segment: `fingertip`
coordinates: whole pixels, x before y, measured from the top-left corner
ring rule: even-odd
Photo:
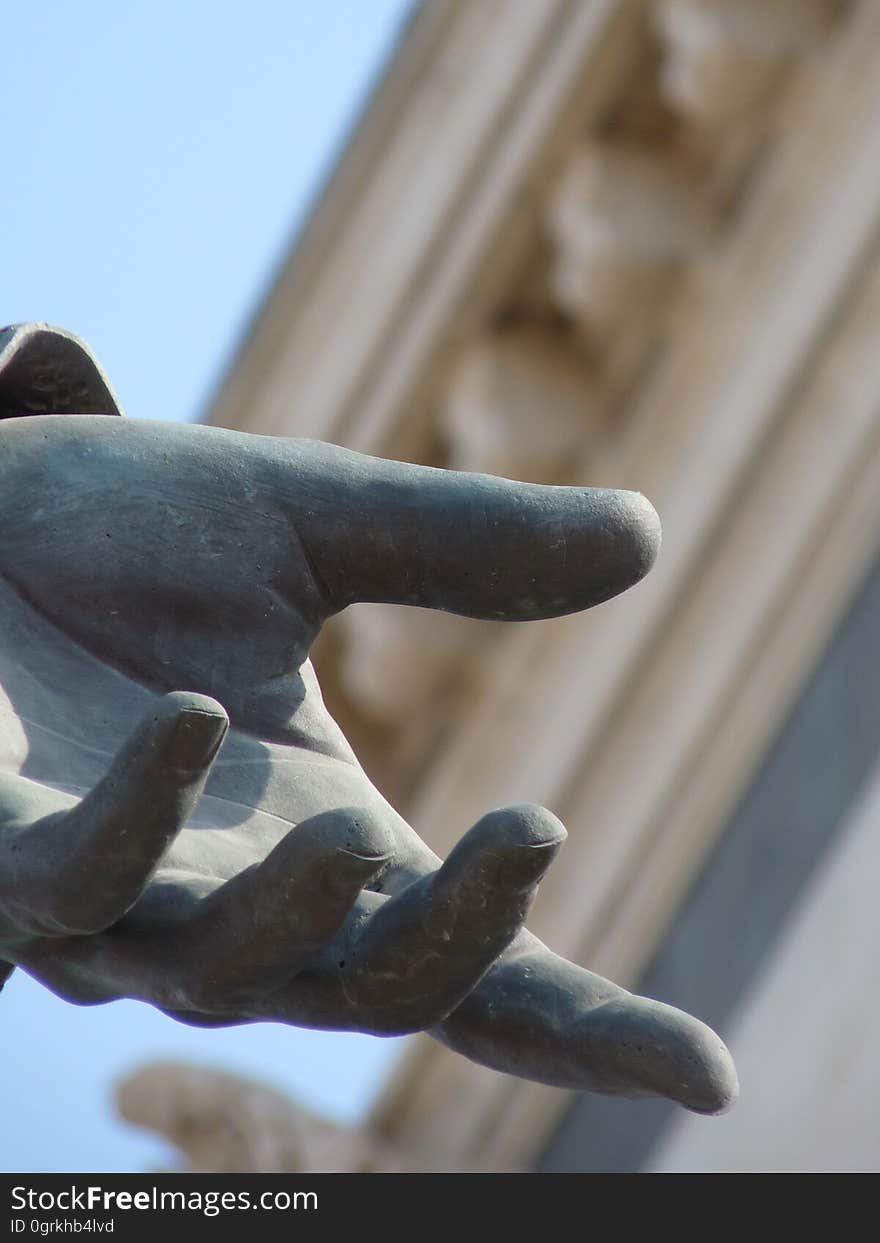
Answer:
[[[662,530],[659,516],[653,505],[642,493],[628,490],[581,488],[583,523],[580,539],[571,544],[582,557],[582,581],[575,593],[584,597],[577,602],[583,606],[612,598],[641,581],[653,567],[659,555],[662,541]]]
[[[441,869],[442,877],[469,890],[474,885],[491,888],[498,886],[513,893],[528,890],[538,883],[551,864],[567,835],[564,826],[550,811],[538,805],[524,804],[494,810],[483,816],[459,842]]]
[[[535,846],[561,846],[567,837],[567,832],[563,824],[552,812],[538,804],[520,804],[495,809],[485,814],[472,828],[469,835],[474,835],[487,842],[491,840],[500,845]]]
[[[342,808],[314,815],[301,822],[287,833],[261,864],[264,875],[279,878],[286,895],[292,878],[312,878],[307,881],[317,895],[322,892],[335,898],[350,900],[390,865],[394,854],[394,843],[391,831],[378,813],[366,808]]]
[[[593,1030],[603,1030],[608,1043],[604,1054],[609,1072],[613,1069],[630,1088],[625,1094],[644,1092],[671,1099],[694,1113],[710,1115],[724,1113],[735,1104],[739,1089],[737,1074],[731,1054],[717,1033],[705,1023],[677,1008],[648,998],[624,994],[619,998],[600,1007],[594,1013],[599,1023]]]
[[[368,807],[344,807],[316,815],[300,823],[293,832],[302,840],[307,836],[319,845],[322,852],[340,859],[349,858],[351,867],[366,866],[371,862],[378,866],[393,855],[394,838],[390,827],[378,811]]]
[[[695,1017],[673,1007],[655,1003],[655,1019],[671,1072],[669,1095],[692,1112],[709,1115],[724,1113],[734,1105],[739,1093],[738,1077],[732,1056],[724,1043],[713,1029]]]
[[[391,863],[391,854],[379,855],[360,855],[344,850],[335,850],[325,861],[323,867],[323,887],[332,897],[351,901],[359,892],[380,876]]]
[[[702,1083],[698,1094],[692,1096],[691,1100],[681,1102],[693,1112],[708,1115],[720,1115],[729,1111],[737,1102],[739,1095],[739,1081],[732,1055],[724,1044],[711,1029],[705,1028],[706,1032],[713,1038],[710,1056],[706,1060]]]
[[[660,553],[662,542],[662,525],[657,511],[648,499],[640,492],[620,490],[616,492],[616,522],[618,537],[622,547],[622,558],[631,576],[630,586],[639,581],[652,569]]]
[[[215,757],[226,735],[229,725],[228,717],[221,704],[210,697],[189,692],[172,692],[164,697],[157,713],[157,725],[160,732],[163,757],[173,768],[187,771],[205,768]]]
[[[158,701],[156,711],[156,720],[170,719],[187,714],[194,714],[221,719],[228,722],[228,716],[223,706],[214,698],[197,692],[177,690],[163,695]]]

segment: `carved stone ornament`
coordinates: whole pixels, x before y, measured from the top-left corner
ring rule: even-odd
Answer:
[[[701,251],[711,236],[712,216],[697,187],[676,169],[644,151],[594,145],[579,150],[567,164],[549,208],[548,227],[557,251],[552,277],[553,288],[560,305],[602,335],[616,329],[635,303],[650,297],[675,265]]]
[[[817,44],[827,29],[832,9],[826,0],[662,0],[654,7],[657,25],[667,47],[662,81],[668,98],[696,121],[715,131],[744,115],[760,103],[781,64],[804,53]]]

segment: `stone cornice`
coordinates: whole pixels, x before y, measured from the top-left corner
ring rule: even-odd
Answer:
[[[880,15],[876,6],[807,0],[480,0],[431,0],[419,10],[386,79],[212,411],[212,420],[257,432],[324,437],[372,453],[518,476],[639,488],[663,516],[667,546],[657,570],[632,593],[586,616],[509,630],[411,613],[347,615],[315,653],[328,701],[384,791],[442,853],[486,807],[525,799],[547,803],[569,822],[568,860],[546,880],[532,926],[561,950],[633,984],[876,549],[877,417],[873,410],[872,293],[860,282],[880,229]],[[527,1162],[566,1100],[561,1094],[485,1072],[420,1038],[376,1109],[375,1125],[429,1168],[506,1168]]]

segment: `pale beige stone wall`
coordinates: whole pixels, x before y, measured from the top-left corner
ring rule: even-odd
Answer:
[[[480,0],[426,0],[226,384],[211,420],[257,432],[324,437],[366,452],[531,478],[639,488],[663,516],[666,545],[658,568],[634,591],[584,616],[510,629],[410,611],[354,608],[321,641],[315,656],[327,699],[378,785],[442,853],[489,806],[534,799],[562,815],[571,831],[565,858],[544,884],[532,927],[556,948],[628,985],[637,981],[880,546],[880,355],[876,349],[880,220],[880,7],[866,0]],[[531,1161],[567,1105],[565,1095],[486,1072],[419,1038],[374,1115],[376,1130],[427,1168],[512,1167]]]

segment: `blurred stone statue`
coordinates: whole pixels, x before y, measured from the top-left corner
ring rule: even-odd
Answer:
[[[390,1035],[422,1030],[483,1065],[549,1084],[622,1095],[661,1095],[701,1112],[719,1112],[736,1097],[736,1077],[728,1052],[713,1031],[676,1009],[636,996],[559,957],[522,928],[535,888],[564,841],[565,830],[552,813],[532,804],[489,811],[441,862],[372,786],[324,704],[307,654],[324,621],[357,600],[415,605],[486,619],[533,620],[584,610],[625,590],[648,572],[659,546],[659,523],[650,503],[634,492],[543,486],[372,459],[331,445],[120,417],[112,390],[85,346],[69,334],[37,324],[4,330],[0,342],[0,957],[75,1004],[138,998],[187,1023],[208,1027],[264,1020]]]
[[[126,1076],[115,1088],[116,1108],[123,1119],[168,1141],[183,1157],[181,1172],[192,1173],[343,1173],[404,1172],[412,1168],[370,1129],[340,1126],[310,1112],[274,1088],[236,1074],[184,1062],[164,1061],[149,1064]]]

